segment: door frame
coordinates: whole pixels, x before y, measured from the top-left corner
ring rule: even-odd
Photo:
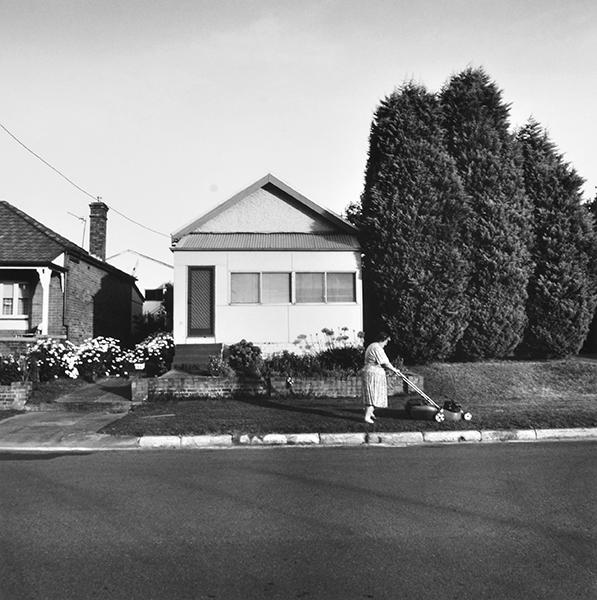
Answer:
[[[188,266],[187,297],[187,331],[188,337],[214,337],[215,333],[215,266]],[[192,271],[207,271],[211,274],[209,299],[210,303],[210,324],[209,329],[191,329],[191,306],[192,302],[191,289],[191,275]]]

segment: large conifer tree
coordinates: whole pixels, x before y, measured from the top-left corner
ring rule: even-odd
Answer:
[[[534,236],[532,245],[533,271],[529,280],[527,310],[528,321],[521,350],[529,355],[543,357],[561,357],[578,353],[586,338],[595,308],[594,253],[595,239],[589,213],[581,203],[583,180],[570,165],[565,162],[546,132],[536,121],[530,120],[518,133],[518,139],[522,150],[525,188],[532,207]]]
[[[526,292],[530,267],[528,246],[529,214],[515,142],[509,131],[509,107],[502,99],[501,92],[482,69],[469,68],[451,78],[441,91],[441,98],[448,151],[454,159],[466,193],[471,213],[464,230],[472,271],[467,293],[470,309],[469,324],[459,344],[459,356],[468,359],[478,359],[508,356],[521,341],[526,322],[525,312]]]
[[[420,86],[408,83],[382,101],[375,114],[371,129],[369,153],[361,205],[350,207],[347,215],[360,229],[364,255],[363,262],[366,332],[370,335],[375,327],[386,327],[392,335],[399,354],[408,362],[423,362],[447,357],[451,354],[466,325],[467,308],[464,296],[467,280],[467,264],[461,252],[460,234],[465,207],[461,186],[452,160],[445,152],[438,99]]]

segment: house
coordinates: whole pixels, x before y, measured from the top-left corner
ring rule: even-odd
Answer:
[[[90,203],[90,248],[89,252],[53,231],[6,201],[0,201],[0,297],[2,304],[0,319],[0,353],[20,351],[38,336],[47,336],[65,339],[77,344],[87,338],[101,335],[115,337],[127,343],[132,339],[135,317],[141,314],[143,298],[136,286],[135,278],[105,262],[107,215],[108,207],[101,201]]]
[[[362,328],[361,254],[355,227],[337,215],[309,200],[272,175],[268,175],[171,235],[174,260],[174,338],[176,346],[175,367],[185,368],[206,360],[207,355],[217,353],[221,347],[245,339],[260,346],[264,354],[287,349],[292,351],[304,347],[300,340],[316,340],[323,330],[360,332]]]
[[[166,285],[173,282],[173,265],[159,260],[131,249],[126,249],[106,258],[106,262],[135,277],[137,281],[137,285],[143,292],[144,297],[143,314],[155,314],[161,310],[165,292]]]

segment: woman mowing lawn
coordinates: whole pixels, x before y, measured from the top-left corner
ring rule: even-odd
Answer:
[[[387,390],[386,369],[398,375],[398,370],[393,367],[385,353],[384,348],[390,340],[390,335],[386,332],[382,331],[375,337],[375,341],[368,346],[365,352],[364,367],[362,372],[363,384],[363,401],[366,406],[364,422],[373,423],[375,418],[374,411],[375,408],[386,408],[388,403],[387,396]]]

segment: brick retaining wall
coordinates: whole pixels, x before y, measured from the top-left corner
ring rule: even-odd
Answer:
[[[24,410],[26,402],[30,399],[32,391],[32,384],[29,382],[23,383],[19,382],[15,382],[8,385],[0,385],[0,410]]]
[[[135,378],[131,384],[131,394],[133,403],[156,400],[161,397],[182,399],[193,397],[216,398],[230,398],[237,394],[256,395],[275,395],[282,396],[294,394],[304,396],[335,398],[350,397],[358,398],[361,394],[361,378],[356,376],[343,379],[329,378],[295,378],[290,386],[284,377],[271,377],[271,390],[265,381],[259,379],[214,377],[208,376],[186,376],[182,377],[149,378],[145,379]],[[405,393],[405,385],[399,377],[388,377],[388,395]],[[419,388],[423,389],[423,379],[421,375],[409,374],[407,375]]]

